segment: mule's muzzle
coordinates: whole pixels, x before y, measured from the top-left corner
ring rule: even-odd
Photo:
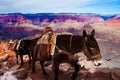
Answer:
[[[99,64],[95,65],[95,66],[99,66],[103,63],[97,63]]]
[[[99,61],[94,61],[94,65],[96,66],[100,66],[102,64],[102,60],[97,60]]]

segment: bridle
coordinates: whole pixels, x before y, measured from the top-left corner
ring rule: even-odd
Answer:
[[[91,60],[92,58],[92,57],[89,53],[87,49],[86,42],[84,38],[83,41],[83,51],[87,58],[87,60]]]
[[[100,56],[99,54],[95,55],[92,56],[92,54],[91,56],[88,50],[86,45],[86,41],[84,37],[83,42],[83,49],[84,53],[87,57],[88,59],[86,60],[93,60],[97,57],[101,57]]]

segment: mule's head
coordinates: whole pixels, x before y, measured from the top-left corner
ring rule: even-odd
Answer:
[[[90,35],[86,33],[85,29],[83,32],[83,36],[84,40],[83,38],[84,46],[84,52],[88,59],[93,61],[95,64],[95,66],[98,66],[102,64],[102,58],[100,53],[100,49],[96,40],[94,37],[95,33],[95,30],[91,31],[91,34]]]

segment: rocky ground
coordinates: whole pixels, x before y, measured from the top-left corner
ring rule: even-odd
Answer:
[[[22,68],[19,64],[16,64],[15,53],[12,51],[8,51],[10,52],[4,53],[4,55],[1,54],[0,56],[1,61],[0,59],[0,80],[54,80],[54,74],[51,66],[49,66],[45,67],[46,70],[48,74],[48,76],[43,75],[41,71],[41,69],[39,63],[40,62],[36,62],[36,73],[32,73],[31,68],[30,64],[29,66],[26,60],[24,59],[25,62],[24,65]],[[102,68],[97,68],[95,72],[96,73],[91,73],[84,69],[80,70],[78,74],[77,80],[120,80],[120,68],[116,68],[100,67]],[[63,64],[62,67],[60,67],[59,79],[62,80],[70,80],[70,76],[71,76],[74,70],[73,68],[69,68],[68,66],[70,65],[66,64]],[[8,57],[5,57],[3,60],[1,57],[5,55],[8,54]]]

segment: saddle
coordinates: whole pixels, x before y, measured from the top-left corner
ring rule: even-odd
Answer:
[[[37,45],[40,44],[46,44],[47,46],[47,51],[50,55],[54,55],[55,43],[56,35],[50,32],[46,32],[48,33],[43,34],[39,40],[38,39]]]

